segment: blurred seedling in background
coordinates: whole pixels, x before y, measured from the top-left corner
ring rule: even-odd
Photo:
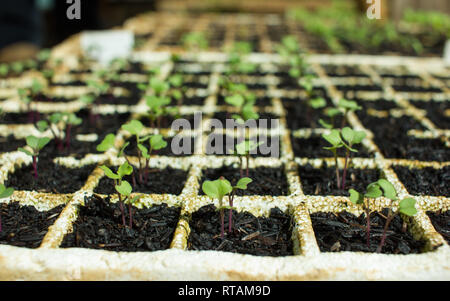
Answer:
[[[342,110],[344,115],[343,118],[341,126],[342,129],[345,125],[348,117],[349,112],[354,112],[362,109],[362,107],[357,104],[357,102],[349,100],[343,99],[341,99],[338,104],[338,108]]]
[[[277,46],[277,51],[282,58],[284,62],[289,65],[289,76],[298,80],[305,74],[306,64],[300,48],[298,40],[295,36],[284,36],[282,39],[281,44]]]
[[[188,51],[194,53],[204,50],[209,47],[208,46],[208,41],[204,33],[200,32],[192,32],[185,34],[182,38],[182,43],[184,48]]]
[[[71,136],[72,128],[81,124],[82,123],[82,119],[78,117],[73,113],[53,113],[47,120],[43,120],[39,121],[36,125],[39,131],[44,132],[49,129],[53,135],[57,146],[58,151],[61,152],[65,149],[69,152],[70,148]],[[65,143],[63,142],[65,138]]]
[[[33,168],[34,172],[34,178],[37,179],[38,177],[38,172],[37,163],[39,154],[42,149],[50,142],[50,138],[46,137],[40,138],[38,138],[34,136],[30,136],[26,137],[27,148],[19,148],[18,150],[32,157],[33,162],[32,163]]]
[[[243,176],[243,159],[245,156],[246,160],[246,175],[248,178],[249,174],[249,163],[250,155],[254,150],[256,154],[257,147],[258,148],[262,143],[263,142],[256,143],[255,141],[251,140],[244,140],[236,145],[235,148],[235,152],[233,153],[239,157],[240,165],[240,173],[241,179]]]
[[[229,208],[229,232],[232,233],[232,217],[233,203],[235,192],[238,188],[243,190],[247,189],[247,185],[253,181],[249,178],[242,178],[238,181],[237,185],[233,187],[230,182],[223,177],[221,177],[214,181],[204,181],[202,185],[202,189],[204,193],[208,196],[213,199],[218,199],[219,203],[218,209],[220,213],[221,227],[221,238],[224,238],[225,227],[224,216],[224,210]],[[228,196],[229,206],[224,206],[223,199],[226,196]]]
[[[89,114],[89,122],[91,126],[95,126],[98,121],[98,114],[94,113],[98,98],[102,95],[106,94],[110,88],[110,85],[100,80],[91,79],[87,81],[87,85],[91,92],[80,97],[78,100],[85,104],[88,110]]]
[[[393,201],[398,201],[397,191],[393,185],[388,181],[384,179],[381,179],[376,182],[369,184],[365,195],[353,189],[349,190],[351,202],[357,205],[362,205],[366,214],[366,219],[367,223],[366,228],[367,238],[366,236],[367,243],[367,247],[370,247],[370,230],[371,226],[370,221],[370,199],[374,199],[383,196],[391,201],[388,207],[388,213],[380,243],[377,248],[377,253],[381,252],[385,242],[389,225],[396,215],[400,213],[410,216],[414,216],[417,212],[415,206],[416,200],[409,197],[405,198],[400,201],[398,210],[395,213],[392,208]]]
[[[44,88],[44,87],[41,82],[36,79],[33,79],[31,85],[25,88],[20,88],[17,90],[20,101],[26,105],[28,113],[28,122],[33,124],[37,122],[39,119],[39,113],[32,110],[31,105],[42,92]]]

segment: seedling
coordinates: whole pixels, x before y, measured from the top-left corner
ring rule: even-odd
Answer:
[[[337,184],[338,189],[345,189],[346,179],[347,170],[350,157],[350,152],[357,152],[357,150],[352,148],[355,144],[360,144],[366,135],[364,131],[355,131],[348,127],[343,128],[345,129],[340,130],[334,129],[328,134],[323,134],[322,137],[332,146],[328,147],[323,148],[329,150],[334,154],[336,172]],[[346,150],[346,154],[343,172],[342,183],[340,180],[339,169],[337,157],[337,150],[343,146]]]
[[[148,181],[148,169],[150,157],[153,150],[159,150],[164,148],[168,145],[167,144],[166,140],[165,142],[162,135],[152,135],[149,140],[150,148],[148,149],[142,144],[137,145],[145,161],[144,176],[144,180],[146,184]]]
[[[231,234],[232,228],[232,213],[234,196],[236,189],[247,189],[247,185],[253,181],[249,178],[242,178],[238,181],[237,185],[233,187],[228,180],[222,177],[214,181],[207,181],[203,182],[202,187],[203,192],[211,198],[219,200],[219,207],[221,223],[221,238],[224,238],[225,227],[224,226],[224,209],[226,208],[223,204],[223,198],[228,195],[229,203],[229,211],[230,209],[229,218],[229,231]]]
[[[335,124],[335,119],[338,115],[342,114],[342,111],[337,108],[331,107],[327,108],[325,108],[324,113],[330,120],[330,122],[326,122],[325,120],[321,119],[320,118],[319,122],[324,128],[330,129],[334,128]]]
[[[345,99],[341,99],[338,105],[338,107],[344,111],[344,117],[342,121],[341,127],[342,129],[345,125],[348,115],[349,112],[353,112],[359,110],[361,110],[362,107],[358,106],[358,104],[354,101],[347,100]]]
[[[363,205],[366,215],[367,224],[366,228],[367,236],[367,246],[370,247],[370,204],[369,200],[383,196],[391,201],[388,210],[388,214],[379,246],[377,248],[377,253],[380,253],[384,245],[388,229],[390,223],[398,213],[402,213],[408,216],[414,216],[417,212],[415,206],[416,200],[409,197],[400,201],[398,210],[394,214],[392,207],[392,201],[397,201],[398,199],[397,193],[395,187],[388,181],[384,179],[381,179],[376,182],[369,184],[367,188],[367,191],[364,195],[353,189],[349,190],[351,202],[358,205]]]
[[[346,127],[342,129],[341,133],[343,140],[343,145],[346,149],[346,154],[343,173],[342,182],[342,189],[345,189],[347,169],[350,157],[350,152],[356,153],[357,151],[358,150],[351,148],[356,144],[358,144],[362,142],[366,135],[364,131],[355,131],[348,127]]]
[[[235,154],[239,156],[240,166],[240,171],[241,179],[243,176],[243,157],[247,158],[246,159],[246,175],[248,178],[249,174],[249,163],[250,155],[251,151],[252,151],[258,148],[262,143],[262,142],[257,143],[252,140],[245,140],[235,146]]]
[[[123,180],[123,176],[131,175],[133,172],[133,167],[126,162],[124,162],[118,169],[116,174],[111,169],[104,165],[100,166],[100,167],[104,172],[106,176],[114,181],[115,189],[117,193],[119,201],[119,204],[122,216],[122,220],[123,226],[126,226],[125,214],[124,207],[124,203],[130,196],[132,191],[132,187],[127,181]],[[129,221],[129,228],[132,229],[132,211],[131,205],[140,197],[136,197],[129,200],[128,205],[129,203],[129,212],[130,216]]]
[[[79,100],[86,105],[89,112],[89,121],[92,126],[94,126],[98,119],[98,115],[93,112],[97,102],[98,98],[102,95],[106,94],[110,88],[110,85],[100,80],[88,80],[87,83],[88,88],[90,88],[90,92],[87,94],[80,97]]]
[[[0,76],[5,77],[7,76],[10,70],[10,69],[9,65],[8,65],[4,63],[0,64]]]
[[[187,34],[186,34],[182,37],[182,41],[184,48],[190,52],[198,52],[207,48],[208,48],[208,41],[205,36],[204,33],[200,32],[191,32]]]
[[[77,117],[74,113],[54,113],[46,120],[42,120],[37,123],[37,127],[39,131],[43,132],[49,129],[52,133],[55,139],[56,144],[59,151],[61,152],[65,149],[70,150],[71,135],[72,127],[82,124],[82,119]],[[64,137],[65,139],[65,146],[64,143]]]
[[[50,142],[50,138],[46,137],[40,138],[38,138],[34,136],[29,136],[26,138],[26,142],[29,149],[21,148],[17,149],[20,151],[32,157],[33,161],[34,178],[36,179],[38,178],[38,174],[37,163],[39,154],[42,149]]]
[[[283,59],[289,66],[289,74],[292,78],[299,79],[304,73],[305,68],[306,70],[306,65],[300,49],[298,39],[294,36],[283,36],[281,44],[277,48],[278,52]]]
[[[31,106],[32,103],[36,98],[42,91],[44,87],[43,86],[38,80],[34,79],[33,80],[30,86],[26,88],[19,88],[18,91],[19,98],[26,106],[27,107],[29,123],[34,123],[38,121],[39,117],[39,113],[32,111]]]
[[[256,68],[256,65],[246,60],[246,56],[252,52],[252,46],[249,42],[235,42],[229,54],[229,60],[230,68],[228,71],[229,74],[234,74],[245,73],[243,74],[254,72]]]
[[[11,196],[13,194],[14,190],[13,188],[8,188],[6,187],[2,184],[0,184],[0,199],[7,198]],[[0,234],[2,231],[2,225],[1,214],[1,210],[0,212]]]
[[[239,112],[238,114],[233,114],[232,117],[240,123],[244,123],[249,120],[254,119],[259,119],[259,114],[255,110],[254,105],[256,101],[256,97],[255,94],[249,92],[244,84],[231,84],[229,88],[233,95],[225,97],[225,102],[237,108]]]

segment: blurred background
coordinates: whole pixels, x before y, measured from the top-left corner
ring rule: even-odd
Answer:
[[[7,62],[24,59],[35,55],[39,49],[52,47],[70,36],[83,30],[92,29],[105,29],[122,25],[124,21],[131,17],[147,11],[164,12],[177,12],[184,11],[193,13],[206,12],[237,13],[270,13],[282,15],[291,8],[315,9],[328,7],[332,0],[196,0],[81,0],[81,20],[69,20],[66,15],[69,4],[61,0],[17,0],[13,1],[3,1],[0,7],[0,62]],[[387,20],[397,22],[402,18],[406,9],[415,9],[427,11],[435,11],[446,14],[450,14],[450,0],[380,0],[382,8],[382,22]],[[341,0],[345,2],[354,2],[353,8],[360,13],[365,14],[367,7],[366,0]]]

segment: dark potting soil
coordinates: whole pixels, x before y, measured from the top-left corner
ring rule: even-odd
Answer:
[[[270,195],[274,196],[287,195],[289,191],[288,189],[288,185],[283,166],[277,168],[259,167],[253,169],[249,169],[249,177],[254,181],[248,185],[247,190],[237,190],[235,194],[240,196],[245,195]],[[235,168],[231,166],[223,166],[223,167],[216,169],[209,168],[204,170],[200,183],[202,183],[207,180],[216,180],[222,177],[228,180],[232,185],[236,185],[238,180],[241,178],[239,168]],[[245,162],[244,160],[244,167],[243,176],[246,177]],[[200,195],[205,195],[200,187],[199,192]]]
[[[54,139],[50,141],[40,153],[42,156],[50,158],[61,157],[65,157],[70,156],[80,160],[82,158],[89,153],[96,154],[100,153],[96,149],[97,145],[102,141],[97,140],[92,142],[84,141],[80,141],[72,138],[71,140],[70,147],[66,147],[66,143],[64,142],[62,150],[58,150],[58,145]]]
[[[139,183],[137,173],[136,174],[136,185],[134,185],[132,175],[123,178],[133,186],[133,192],[139,193],[160,194],[167,194],[180,195],[187,178],[187,172],[183,170],[167,167],[162,170],[149,168],[148,179],[147,183]],[[105,176],[101,179],[99,184],[94,191],[96,193],[109,195],[116,193],[113,181]],[[138,170],[138,167],[133,166],[134,171]],[[117,168],[112,168],[113,172],[117,170]]]
[[[29,124],[34,123],[30,120],[30,116],[29,113],[6,113],[0,116],[0,124]],[[33,114],[37,115],[36,113]]]
[[[107,114],[105,115],[101,114],[95,115],[91,123],[89,119],[89,112],[86,110],[81,110],[77,115],[78,117],[83,119],[83,123],[75,129],[77,134],[84,134],[97,133],[103,140],[103,137],[110,133],[114,133],[129,119],[130,115],[129,113],[121,113]]]
[[[79,214],[77,219],[73,225],[73,232],[66,235],[61,245],[62,248],[72,248],[72,247],[132,252],[141,251],[154,251],[168,249],[172,240],[173,236],[178,220],[180,212],[180,208],[169,207],[165,204],[159,205],[143,209],[132,208],[133,224],[131,229],[128,227],[129,219],[128,205],[124,205],[126,218],[126,226],[123,226],[121,210],[118,203],[111,203],[109,198],[102,198],[99,196],[94,195],[85,199],[85,206],[81,206]]]
[[[39,247],[43,239],[47,232],[49,226],[51,226],[57,218],[64,207],[64,205],[58,206],[48,211],[38,211],[34,206],[21,206],[17,201],[9,204],[1,203],[0,206],[0,211],[2,230],[0,233],[0,244],[20,247],[35,248]]]
[[[368,185],[380,179],[380,172],[376,169],[363,169],[349,168],[347,171],[345,189],[338,189],[336,181],[336,171],[334,167],[329,167],[323,166],[320,168],[314,168],[312,165],[308,164],[304,166],[299,166],[299,174],[304,194],[309,195],[318,195],[325,196],[329,195],[342,196],[349,196],[348,190],[352,188],[362,193],[365,192]],[[343,171],[341,168],[339,171],[341,181],[342,181]]]
[[[432,223],[437,232],[441,234],[447,242],[449,245],[450,243],[450,210],[448,210],[444,212],[432,212],[430,211],[426,212]]]
[[[8,179],[5,184],[8,187],[12,187],[16,190],[36,191],[40,192],[59,193],[73,193],[79,190],[85,183],[88,177],[96,166],[90,165],[79,168],[70,168],[57,164],[50,160],[45,158],[40,158],[38,162],[38,179],[34,179],[34,173],[32,165],[22,167],[8,176]]]
[[[450,110],[450,103],[447,101],[440,102],[428,101],[415,101],[411,103],[418,108],[426,110],[428,118],[438,127],[442,129],[450,129],[450,117],[445,115],[446,110]]]
[[[199,106],[203,106],[205,102],[206,98],[205,97],[193,96],[191,97],[185,97],[183,100],[182,105],[186,105],[188,106],[190,105],[195,106],[193,105]]]
[[[395,102],[384,99],[378,99],[374,101],[370,101],[361,99],[354,99],[358,104],[362,106],[364,110],[370,109],[379,110],[389,110],[397,108],[397,106]]]
[[[436,169],[429,167],[420,169],[416,169],[400,166],[394,166],[393,169],[410,194],[415,195],[449,196],[450,196],[450,166],[447,166],[440,169]]]
[[[363,214],[358,217],[345,211],[337,214],[320,212],[311,214],[311,218],[312,224],[319,247],[322,252],[335,252],[342,251],[365,252],[375,252],[381,241],[386,219],[377,212],[372,212],[370,216],[371,229],[370,234],[370,247],[367,246],[366,225],[367,225],[365,214]],[[396,215],[389,225],[385,242],[381,252],[387,254],[414,254],[421,253],[425,245],[425,241],[419,241],[415,240],[409,231],[403,227],[403,222],[400,216]],[[381,213],[387,217],[388,210],[384,209]]]
[[[309,106],[306,101],[298,99],[282,99],[284,106],[287,112],[286,121],[288,126],[291,130],[295,130],[303,128],[311,128],[322,127],[319,122],[320,119],[322,119],[326,122],[331,123],[332,121],[329,117],[325,115],[323,109],[314,109]],[[341,127],[343,120],[343,116],[339,115],[334,118],[334,123],[335,127]],[[331,101],[327,100],[328,105],[326,106],[331,106]]]
[[[26,141],[23,139],[15,139],[14,135],[10,135],[6,137],[0,136],[0,153],[16,151],[19,147],[22,147],[26,145]]]
[[[181,138],[186,138],[178,142],[174,142],[176,147],[189,149],[187,153],[175,154],[172,149],[172,143],[175,137],[169,137],[171,138],[164,137],[164,139],[167,143],[167,146],[165,148],[158,150],[153,150],[150,155],[167,156],[172,156],[176,157],[189,156],[194,154],[195,146],[195,138],[193,137],[184,136]],[[136,138],[131,138],[126,141],[130,143],[125,150],[125,155],[138,156],[136,144]],[[149,142],[144,143],[145,147],[149,148]],[[187,143],[185,147],[185,143]]]
[[[334,157],[333,153],[329,150],[324,149],[323,147],[328,147],[331,145],[320,136],[312,136],[308,138],[296,138],[291,135],[291,141],[295,157],[318,158],[325,158]],[[359,151],[356,153],[351,152],[351,156],[354,157],[372,158],[374,157],[373,153],[369,152],[364,146],[360,145],[356,145],[351,147]],[[344,149],[340,148],[337,152],[339,157],[345,157],[346,154]]]
[[[197,211],[193,213],[190,222],[191,233],[188,239],[188,246],[189,250],[212,250],[254,255],[261,256],[286,256],[293,255],[293,243],[291,239],[292,231],[292,218],[277,208],[272,209],[269,217],[256,217],[247,212],[238,213],[234,209],[232,214],[233,222],[232,232],[228,233],[229,221],[229,210],[225,210],[225,235],[223,239],[221,237],[221,227],[220,214],[212,204],[201,208]]]
[[[190,129],[194,129],[195,125],[196,127],[200,126],[200,121],[196,126],[195,122],[195,115],[193,114],[188,114],[190,115],[176,116],[163,116],[160,120],[159,128],[171,128],[174,121],[178,119],[184,119],[188,121],[190,125]],[[151,118],[145,117],[144,117],[139,120],[143,123],[144,127],[149,127],[154,128],[158,126],[158,124],[156,120],[153,124],[150,119]]]
[[[408,116],[403,116],[399,118],[380,118],[369,115],[362,111],[358,111],[358,115],[363,124],[373,132],[375,144],[379,146],[385,157],[390,158],[408,159],[426,161],[439,161],[441,162],[450,160],[450,151],[440,139],[421,139],[406,135],[410,129],[426,130],[419,122]]]
[[[267,128],[274,128],[276,127],[276,123],[271,121],[274,119],[279,120],[279,117],[273,114],[269,113],[259,112],[259,119],[256,120],[256,127],[263,128],[263,122],[265,122],[267,126]],[[224,128],[226,125],[226,120],[229,119],[234,120],[232,117],[233,114],[228,112],[218,112],[214,114],[213,118],[219,120],[222,124]],[[251,123],[252,119],[249,122],[250,127],[254,128]]]
[[[244,137],[238,140],[238,138],[222,134],[209,134],[206,147],[206,155],[234,155],[236,145],[244,140]],[[279,144],[280,136],[275,136],[271,137],[260,135],[262,136],[254,136],[249,139],[255,143],[263,143],[255,149],[250,154],[251,157],[277,157],[275,151],[279,153]],[[271,151],[273,146],[273,152]]]
[[[263,96],[265,97],[257,97],[256,100],[255,105],[259,107],[270,106],[272,105],[272,99],[269,97]],[[224,96],[220,94],[217,98],[217,105],[221,105],[220,106],[224,105],[228,105],[225,101],[225,96]]]
[[[135,105],[139,102],[140,98],[138,95],[122,96],[115,96],[111,94],[104,94],[106,95],[102,95],[96,99],[96,103],[99,104],[123,105]]]

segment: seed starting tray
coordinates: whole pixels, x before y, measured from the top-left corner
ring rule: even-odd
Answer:
[[[0,245],[0,280],[22,279],[27,280],[345,280],[450,280],[450,249],[444,237],[436,231],[427,215],[427,211],[445,211],[450,209],[450,195],[410,193],[394,170],[398,166],[418,170],[429,167],[437,175],[450,165],[449,152],[450,130],[434,123],[429,111],[419,108],[422,103],[444,103],[447,109],[442,112],[442,118],[449,118],[450,70],[437,58],[430,59],[387,57],[311,55],[308,60],[317,78],[314,82],[315,89],[321,91],[335,106],[342,97],[357,99],[368,116],[379,116],[393,118],[407,117],[419,124],[421,129],[412,129],[403,134],[416,139],[437,141],[445,160],[416,160],[403,156],[399,158],[388,158],[375,142],[376,133],[368,128],[358,114],[349,113],[348,123],[355,129],[366,131],[367,137],[362,144],[372,154],[368,158],[356,157],[352,161],[356,169],[376,169],[396,187],[400,199],[409,196],[416,198],[418,213],[413,218],[402,216],[415,239],[426,241],[424,252],[410,255],[392,255],[355,252],[320,252],[309,214],[317,212],[340,212],[344,210],[357,215],[363,214],[361,208],[352,204],[348,197],[307,195],[297,168],[309,164],[315,168],[325,165],[334,167],[333,157],[303,157],[295,155],[292,140],[298,138],[306,139],[326,132],[323,128],[293,128],[288,125],[287,102],[301,102],[306,93],[298,86],[290,87],[283,84],[286,69],[277,55],[257,53],[248,56],[249,60],[259,64],[259,73],[241,77],[258,96],[257,107],[258,112],[270,113],[279,118],[279,128],[267,130],[256,128],[250,130],[250,135],[280,136],[280,158],[253,156],[250,160],[250,167],[273,167],[282,169],[288,186],[288,193],[282,196],[258,195],[236,197],[234,204],[237,211],[247,211],[257,216],[265,216],[275,207],[290,215],[294,221],[292,233],[293,255],[282,257],[263,257],[216,251],[189,251],[187,240],[190,232],[189,221],[190,215],[204,205],[212,204],[219,205],[217,201],[198,194],[204,169],[238,164],[238,158],[231,155],[206,155],[206,150],[211,120],[216,112],[232,112],[230,106],[219,104],[220,92],[218,80],[226,65],[226,54],[213,52],[183,55],[181,62],[175,64],[169,61],[170,53],[162,52],[136,51],[131,60],[143,63],[146,67],[161,66],[160,78],[164,79],[172,73],[181,72],[194,81],[202,84],[200,88],[189,88],[187,96],[203,98],[203,105],[190,105],[187,99],[179,112],[184,116],[191,116],[196,112],[204,112],[200,126],[179,132],[168,128],[160,131],[166,138],[179,134],[198,138],[193,155],[180,157],[168,156],[154,156],[150,161],[150,168],[164,168],[168,166],[186,171],[187,175],[181,194],[145,194],[136,206],[140,208],[164,203],[182,208],[170,249],[153,252],[120,252],[75,248],[59,248],[64,236],[70,232],[86,196],[92,195],[104,174],[97,166],[86,180],[82,188],[74,193],[60,194],[31,191],[15,191],[13,195],[1,202],[17,202],[44,211],[65,203],[64,209],[46,234],[39,248],[31,249]],[[64,68],[55,74],[52,85],[48,86],[45,92],[49,97],[65,97],[70,101],[60,102],[36,103],[35,109],[44,113],[62,111],[78,112],[85,107],[77,98],[89,90],[84,86],[70,86],[71,82],[88,78],[90,72],[70,73]],[[23,108],[16,93],[17,87],[26,86],[33,78],[41,74],[30,72],[18,78],[2,80],[0,90],[1,108],[7,113],[19,112]],[[115,148],[101,154],[91,153],[75,157],[60,157],[53,159],[56,163],[72,168],[95,164],[121,165],[124,159],[117,159]],[[10,175],[20,168],[31,164],[31,158],[17,150],[0,154],[0,183],[5,183]],[[136,104],[98,105],[97,112],[103,116],[114,112],[131,113],[129,120],[144,117],[146,110],[144,94]],[[18,140],[30,135],[52,135],[48,132],[41,134],[30,124],[0,124],[0,136],[6,137],[12,134]],[[423,87],[421,91],[403,91],[395,78],[389,75],[410,76]],[[146,81],[147,75],[126,73],[121,75],[121,81],[137,83]],[[72,69],[81,68],[70,51],[63,56],[66,67]],[[392,109],[375,109],[365,107],[381,99],[394,105]],[[124,144],[129,137],[125,131],[118,129],[116,137],[116,149]],[[371,210],[380,210],[389,204],[389,200],[380,197],[371,206]],[[96,134],[76,136],[78,140],[97,141]],[[233,136],[235,131],[214,129],[213,133]],[[127,96],[130,92],[123,88],[116,88],[113,94]],[[66,45],[61,45],[54,53],[71,49]],[[153,128],[145,128],[146,133],[155,133]],[[270,102],[258,103],[265,96]],[[131,162],[137,164],[137,157],[132,157]],[[339,158],[339,164],[343,166],[344,158]]]

